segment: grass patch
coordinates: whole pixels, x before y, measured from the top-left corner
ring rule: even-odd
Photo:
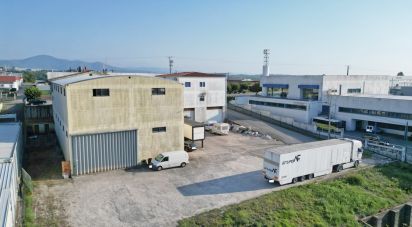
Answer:
[[[369,150],[365,150],[362,155],[362,158],[371,158],[373,155],[373,153]]]
[[[23,226],[28,227],[35,226],[35,217],[33,209],[33,197],[32,192],[30,192],[24,185],[23,187],[23,193],[24,209]]]
[[[393,163],[368,169],[364,169],[339,179],[295,187],[270,193],[261,197],[210,211],[178,221],[179,226],[295,226],[362,226],[357,222],[357,218],[377,213],[382,210],[405,202],[412,197],[412,165],[401,163]]]

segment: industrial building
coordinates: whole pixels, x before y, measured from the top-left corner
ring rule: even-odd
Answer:
[[[263,68],[263,74],[261,77],[260,84],[262,91],[260,95],[252,96],[238,96],[232,103],[247,109],[261,112],[268,116],[272,116],[279,120],[290,124],[299,123],[299,124],[314,125],[313,118],[320,116],[325,116],[329,119],[329,110],[332,119],[341,121],[344,129],[349,131],[358,130],[364,130],[366,126],[370,125],[380,128],[383,132],[401,135],[404,135],[406,125],[412,126],[412,98],[405,96],[397,96],[389,95],[389,91],[393,82],[394,76],[368,75],[269,75],[269,65],[266,63]]]
[[[0,74],[0,89],[9,89],[13,88],[17,90],[15,91],[18,91],[20,87],[23,82],[23,78],[22,77],[15,74]]]
[[[58,78],[51,81],[51,85],[53,104],[53,116],[55,124],[55,131],[66,161],[70,161],[72,175],[77,175],[134,166],[147,159],[154,158],[157,154],[168,151],[183,150],[183,87],[177,82],[160,78],[129,75],[100,75],[92,73],[84,73],[79,75]]]
[[[23,148],[21,125],[20,123],[1,123],[0,126],[0,226],[17,226],[17,219],[18,207],[17,202],[20,182],[21,164],[21,159]]]
[[[180,72],[182,73],[167,74],[157,76],[176,81],[184,86],[184,116],[189,119],[202,123],[217,122],[224,122],[226,111],[226,76],[222,74],[211,74],[196,72]]]

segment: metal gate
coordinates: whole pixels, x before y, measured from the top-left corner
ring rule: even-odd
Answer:
[[[80,135],[72,136],[72,151],[73,169],[72,171],[73,175],[79,175],[110,170],[134,166],[137,165],[137,130],[133,130],[129,131],[125,131],[93,134]]]

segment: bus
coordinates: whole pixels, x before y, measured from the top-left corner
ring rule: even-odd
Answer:
[[[317,117],[313,118],[313,124],[315,124],[317,128],[317,130],[322,131],[328,131],[329,127],[329,120],[330,122],[330,131],[332,132],[336,132],[338,133],[344,130],[345,126],[345,121],[338,120],[334,119],[330,119],[323,117]]]

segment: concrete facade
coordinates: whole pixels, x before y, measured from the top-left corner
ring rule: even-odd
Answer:
[[[194,72],[184,72],[186,73],[181,73],[161,75],[159,77],[165,78],[176,81],[183,85],[184,89],[184,111],[185,117],[195,121],[204,123],[211,122],[224,122],[226,111],[226,76],[219,74],[209,74]]]
[[[137,156],[138,162],[151,158],[162,152],[178,150],[183,150],[183,87],[178,83],[160,78],[137,76],[108,76],[83,74],[78,76],[53,80],[51,84],[52,89],[55,130],[66,160],[72,160],[72,145],[71,141],[73,136],[124,131],[137,130]],[[109,96],[94,96],[93,89],[109,89]],[[152,95],[152,88],[165,88],[165,95]],[[155,127],[166,127],[165,132],[157,133],[152,132]]]

